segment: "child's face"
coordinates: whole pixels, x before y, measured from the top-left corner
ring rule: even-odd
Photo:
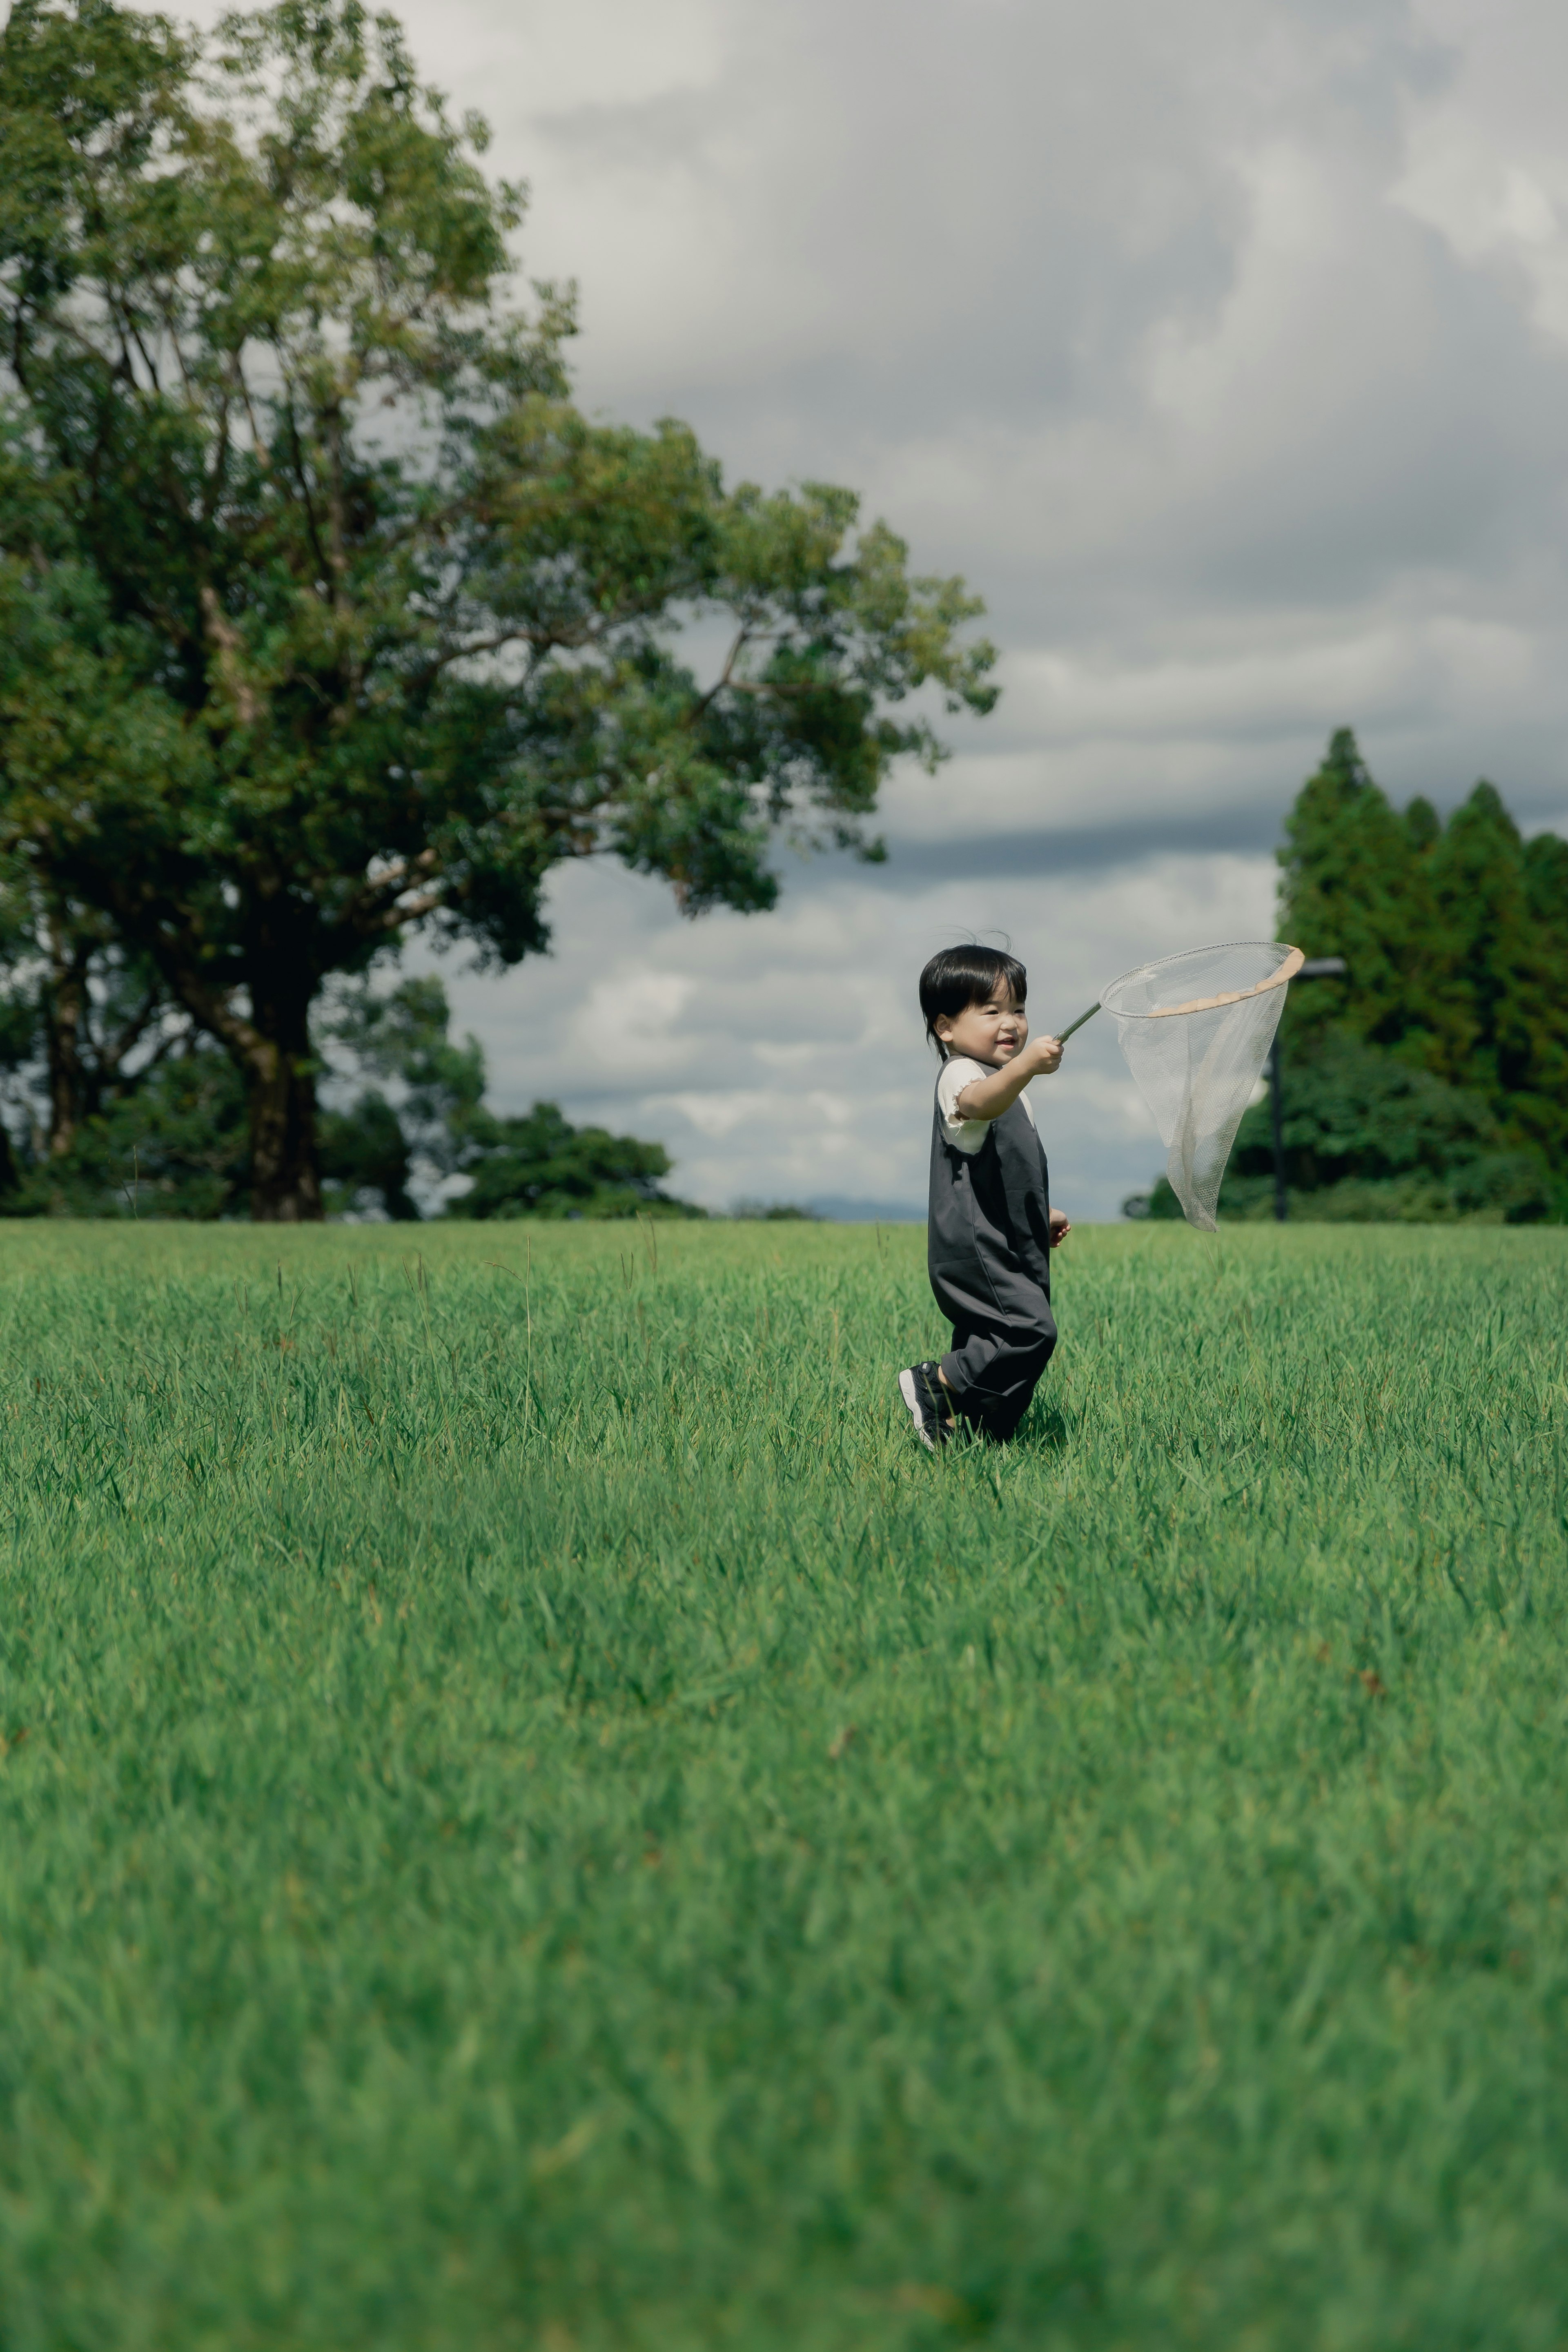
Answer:
[[[989,1066],[1000,1066],[1015,1056],[1027,1042],[1030,1030],[1024,1010],[1015,1003],[1005,982],[983,1000],[972,1003],[956,1017],[938,1015],[935,1023],[936,1034],[950,1055],[971,1058]]]

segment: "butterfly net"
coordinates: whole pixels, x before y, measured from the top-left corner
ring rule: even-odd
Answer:
[[[1119,977],[1102,993],[1101,1005],[1114,1015],[1121,1049],[1167,1149],[1166,1174],[1189,1223],[1213,1232],[1220,1184],[1240,1118],[1261,1076],[1283,1007],[1287,982],[1301,967],[1301,951],[1280,944],[1240,942],[1199,949],[1150,962]]]

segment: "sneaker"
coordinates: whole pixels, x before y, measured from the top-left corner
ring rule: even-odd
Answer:
[[[936,1452],[946,1443],[951,1433],[948,1405],[939,1380],[936,1361],[929,1360],[900,1372],[899,1389],[915,1423],[915,1433],[926,1449]]]

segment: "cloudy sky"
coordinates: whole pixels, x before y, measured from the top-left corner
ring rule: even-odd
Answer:
[[[567,872],[553,895],[557,953],[497,982],[447,973],[460,1023],[481,1034],[504,1104],[539,1097],[668,1144],[680,1190],[717,1207],[740,1195],[921,1202],[932,1084],[914,1007],[919,963],[956,936],[1008,937],[1030,967],[1030,1015],[1061,1024],[1131,962],[1216,938],[1270,935],[1280,817],[1333,726],[1352,723],[1385,786],[1451,804],[1485,772],[1529,827],[1568,825],[1565,515],[1568,444],[1568,14],[1556,0],[408,0],[402,11],[430,79],[492,121],[496,168],[531,183],[525,268],[580,282],[580,393],[607,417],[687,417],[735,477],[846,481],[907,538],[918,570],[963,572],[988,600],[1005,695],[936,779],[901,777],[885,799],[888,866],[792,863],[774,916],[681,923],[662,888],[611,869]],[[1164,1156],[1101,1023],[1035,1090],[1058,1195],[1073,1214],[1109,1217]]]

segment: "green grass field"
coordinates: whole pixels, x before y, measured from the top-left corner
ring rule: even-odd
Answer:
[[[4,1561],[0,1610],[0,2341],[5,2352],[737,2347],[738,2352],[903,2352],[903,2347],[1560,2347],[1568,2334],[1568,1515],[1563,1459],[1568,1234],[1496,1229],[1079,1232],[1059,1261],[1062,1349],[1016,1446],[925,1457],[891,1389],[898,1364],[938,1344],[918,1231],[770,1226],[310,1230],[0,1228]]]

